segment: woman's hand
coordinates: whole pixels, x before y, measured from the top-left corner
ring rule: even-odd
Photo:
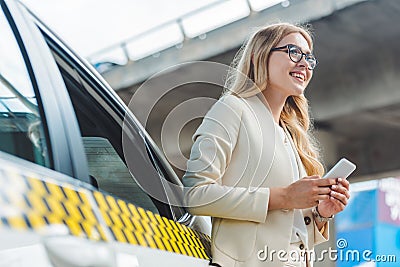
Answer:
[[[349,190],[349,182],[345,179],[341,178],[337,178],[337,184],[331,186],[331,192],[329,198],[321,201],[318,205],[318,210],[321,216],[326,217],[330,217],[344,210],[347,204],[350,197]]]
[[[329,187],[336,184],[336,179],[323,179],[319,176],[308,176],[310,177],[305,177],[291,184],[286,188],[287,196],[287,204],[289,209],[303,209],[312,207],[317,205],[321,201],[330,199],[331,190],[332,191]]]
[[[331,192],[330,186],[336,185],[336,179],[331,178],[327,178],[321,179],[320,176],[309,176],[301,179],[291,184],[287,187],[281,188],[270,188],[270,196],[268,210],[279,209],[303,209],[312,207],[318,205],[319,201],[329,200]]]

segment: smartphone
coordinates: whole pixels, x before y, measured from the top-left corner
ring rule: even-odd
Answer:
[[[346,178],[356,169],[356,165],[350,161],[345,158],[342,158],[336,163],[334,167],[329,170],[323,177],[324,178],[338,178],[340,177],[345,179]]]

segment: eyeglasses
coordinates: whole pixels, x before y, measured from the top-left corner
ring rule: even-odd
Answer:
[[[280,47],[276,47],[271,49],[271,51],[280,51],[288,53],[289,57],[292,61],[296,63],[300,62],[303,57],[303,55],[305,59],[308,64],[308,69],[312,70],[316,67],[317,63],[317,60],[314,55],[310,53],[308,54],[303,53],[303,52],[300,47],[297,46],[292,44],[291,44]]]

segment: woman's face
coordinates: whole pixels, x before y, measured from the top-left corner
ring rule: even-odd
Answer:
[[[305,60],[304,55],[299,62],[295,63],[289,58],[289,54],[284,50],[282,51],[271,51],[268,66],[268,71],[269,81],[267,90],[273,90],[268,93],[280,94],[283,97],[287,97],[293,95],[302,95],[312,77],[313,71],[308,69],[308,64]],[[299,33],[291,33],[283,38],[275,47],[280,47],[292,44],[297,46],[301,49],[303,53],[307,54],[311,53],[307,40]]]

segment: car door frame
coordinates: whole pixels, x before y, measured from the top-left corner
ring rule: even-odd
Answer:
[[[16,38],[24,59],[34,90],[38,97],[38,102],[41,107],[41,114],[47,134],[51,168],[67,175],[78,178],[83,181],[90,183],[87,165],[77,120],[63,81],[54,59],[43,37],[27,11],[19,1],[7,0],[1,0],[1,6],[10,24]]]

